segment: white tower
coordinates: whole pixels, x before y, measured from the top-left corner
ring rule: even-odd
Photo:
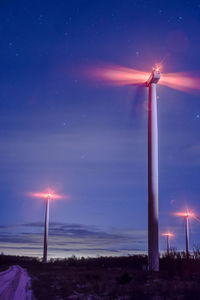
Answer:
[[[156,85],[160,78],[160,73],[159,68],[154,68],[146,84],[149,89],[148,117],[148,265],[149,271],[159,271],[159,245],[158,218],[158,137],[157,114],[157,108]]]
[[[194,218],[198,220],[194,213],[192,212],[187,211],[185,212],[179,212],[174,214],[177,216],[179,216],[184,217],[185,225],[185,246],[186,258],[188,259],[190,254],[189,251],[189,218]]]
[[[185,217],[185,227],[186,241],[185,239],[186,243],[186,257],[188,260],[189,256],[189,214],[186,214]]]
[[[48,194],[46,200],[45,218],[44,229],[44,240],[43,257],[43,263],[47,263],[47,257],[48,241],[48,236],[49,220],[49,203],[51,196],[52,195]]]

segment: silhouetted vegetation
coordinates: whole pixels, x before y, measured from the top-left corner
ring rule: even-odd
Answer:
[[[199,249],[195,249],[187,260],[184,252],[179,252],[172,250],[169,255],[165,254],[160,258],[160,273],[147,272],[147,257],[140,255],[121,257],[78,258],[74,256],[66,259],[51,259],[47,264],[43,264],[40,259],[27,257],[0,255],[0,267],[2,271],[11,265],[17,264],[27,269],[32,279],[32,286],[36,299],[40,300],[71,299],[91,299],[89,300],[102,299],[108,300],[115,299],[121,300],[144,299],[200,299],[200,253]]]

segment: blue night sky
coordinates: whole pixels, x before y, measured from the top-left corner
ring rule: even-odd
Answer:
[[[11,254],[42,255],[44,200],[28,197],[27,192],[43,192],[49,187],[53,188],[57,193],[69,195],[70,199],[54,200],[50,205],[50,221],[49,256],[94,255],[115,255],[147,251],[147,89],[130,86],[109,86],[84,77],[82,70],[97,65],[108,63],[151,72],[155,63],[162,61],[163,72],[198,72],[200,68],[200,1],[105,0],[97,1],[66,0],[48,1],[2,0],[0,4],[0,26],[1,42],[0,53],[0,188],[1,192],[0,209],[0,251]],[[178,249],[184,249],[184,234],[183,219],[172,216],[173,212],[183,210],[187,207],[200,214],[200,92],[187,93],[158,85],[159,161],[159,187],[160,233],[170,229],[176,235],[171,244]],[[190,247],[200,244],[200,224],[192,219]],[[165,241],[160,237],[160,250],[165,249]]]

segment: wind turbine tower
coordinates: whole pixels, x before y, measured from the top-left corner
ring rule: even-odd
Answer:
[[[186,256],[187,260],[189,257],[189,253],[190,255],[189,250],[189,218],[195,218],[197,221],[198,219],[194,213],[187,210],[186,212],[179,212],[174,214],[177,216],[179,216],[184,217],[185,225],[185,244]]]
[[[148,265],[149,271],[159,271],[159,247],[158,216],[158,136],[157,113],[157,105],[156,86],[160,78],[160,69],[157,67],[152,70],[152,72],[150,76],[145,85],[149,88],[148,111]]]
[[[44,239],[43,256],[43,263],[47,263],[47,257],[48,241],[48,236],[49,220],[49,202],[51,198],[51,194],[48,194],[46,198],[46,203],[45,216],[44,233]]]
[[[52,191],[51,191],[47,193],[37,193],[39,192],[33,193],[34,192],[28,193],[29,196],[39,198],[45,199],[46,203],[45,204],[45,213],[44,230],[44,237],[43,254],[43,263],[47,263],[47,257],[48,243],[48,239],[49,221],[49,208],[50,200],[55,199],[59,199],[66,198],[67,200],[68,196],[65,195],[65,196],[57,194],[56,194]]]
[[[189,256],[189,213],[186,213],[185,216],[185,229],[186,241],[185,239],[186,245],[186,257],[188,260]]]

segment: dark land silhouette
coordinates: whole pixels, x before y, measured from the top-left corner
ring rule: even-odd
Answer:
[[[63,259],[51,259],[47,264],[43,264],[40,259],[29,257],[0,255],[0,271],[7,269],[11,265],[19,265],[27,270],[32,280],[32,290],[37,300],[72,299],[148,299],[200,299],[200,250],[195,250],[188,260],[183,252],[172,251],[169,256],[163,255],[160,259],[160,273],[147,272],[147,256],[138,255],[123,257],[78,258],[74,257]]]

